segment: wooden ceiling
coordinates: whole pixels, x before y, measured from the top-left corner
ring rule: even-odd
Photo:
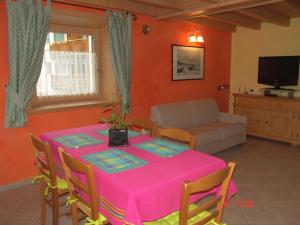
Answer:
[[[149,15],[154,17],[158,20],[171,21],[189,21],[200,24],[204,24],[210,26],[228,31],[234,32],[238,26],[254,29],[260,29],[262,21],[282,26],[290,26],[290,18],[300,17],[300,0],[100,0],[53,0],[53,2],[61,2],[81,5],[85,5],[90,7],[109,8],[122,10]]]

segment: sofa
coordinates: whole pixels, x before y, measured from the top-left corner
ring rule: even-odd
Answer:
[[[246,140],[246,128],[247,120],[245,116],[238,115],[220,112],[214,99],[209,98],[199,100],[179,102],[151,106],[151,120],[157,123],[159,127],[170,127],[183,129],[197,136],[196,150],[198,150],[205,153],[212,154],[231,147],[237,145],[244,143]]]

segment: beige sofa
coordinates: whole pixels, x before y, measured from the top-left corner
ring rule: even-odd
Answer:
[[[188,131],[197,136],[197,149],[202,152],[212,154],[225,149],[245,142],[246,138],[246,124],[247,122],[246,117],[227,113],[220,112],[214,99],[203,99],[201,100],[189,101],[166,104],[151,106],[151,119],[162,127],[171,127],[180,128]]]

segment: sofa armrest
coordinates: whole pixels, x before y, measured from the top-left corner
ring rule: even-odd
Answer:
[[[247,123],[247,117],[245,116],[235,114],[220,112],[220,121],[223,122],[238,122]]]

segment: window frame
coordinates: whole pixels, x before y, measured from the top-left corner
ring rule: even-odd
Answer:
[[[39,98],[36,93],[36,89],[31,101],[31,107],[33,108],[41,106],[58,104],[74,102],[75,103],[87,101],[94,101],[101,100],[101,76],[99,67],[100,63],[99,55],[100,55],[99,45],[100,39],[100,29],[94,28],[88,28],[75,26],[65,25],[50,24],[49,27],[48,32],[70,33],[74,33],[90,35],[93,37],[92,40],[93,50],[96,54],[97,67],[96,72],[96,88],[97,92],[95,95],[69,96],[58,96],[50,97],[52,96],[47,97]]]
[[[96,86],[97,94],[95,95],[69,96],[42,97],[42,98],[37,97],[36,88],[30,104],[27,109],[27,113],[37,113],[47,111],[59,111],[68,109],[95,106],[106,106],[119,101],[119,96],[112,70],[111,62],[108,62],[106,55],[107,50],[101,51],[107,40],[103,33],[103,29],[107,31],[105,20],[106,22],[105,16],[100,14],[97,12],[87,12],[74,10],[70,10],[58,8],[53,8],[51,14],[50,20],[48,28],[48,32],[74,33],[92,35],[93,37],[93,50],[96,54],[96,60],[97,66],[96,70],[97,88]]]

